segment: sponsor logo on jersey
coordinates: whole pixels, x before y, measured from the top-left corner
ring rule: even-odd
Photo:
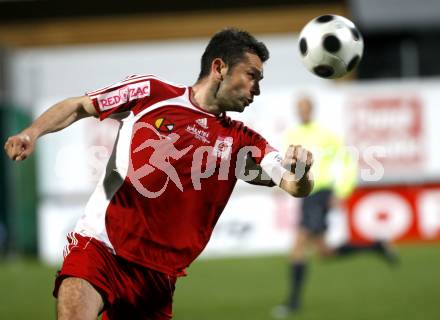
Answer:
[[[233,138],[231,137],[221,137],[219,136],[216,141],[213,150],[213,155],[219,158],[226,159],[230,157],[232,150]]]
[[[122,88],[102,94],[98,96],[98,103],[101,111],[112,109],[130,101],[150,96],[150,81],[145,81],[141,82],[127,85]]]
[[[186,129],[186,131],[194,135],[195,138],[205,143],[210,143],[209,139],[209,132],[196,128],[197,127],[193,124],[194,125],[188,125]]]
[[[202,119],[197,119],[195,122],[200,126],[205,129],[208,129],[207,120],[207,118],[200,118]]]
[[[170,133],[172,132],[174,128],[174,124],[168,121],[167,119],[163,118],[158,118],[157,120],[156,118],[154,125],[156,129],[160,132],[165,133]]]

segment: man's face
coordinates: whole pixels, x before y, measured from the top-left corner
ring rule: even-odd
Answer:
[[[297,112],[299,119],[302,124],[306,124],[312,121],[313,107],[312,102],[309,98],[305,97],[303,97],[298,100],[297,105]]]
[[[216,98],[218,102],[218,106],[224,111],[233,111],[242,112],[245,108],[247,106],[252,103],[255,96],[260,94],[259,82],[263,77],[263,64],[261,60],[257,55],[249,53],[245,53],[245,59],[227,70],[227,71],[220,83]]]

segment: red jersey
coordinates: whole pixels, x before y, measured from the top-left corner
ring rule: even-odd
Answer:
[[[275,151],[258,133],[224,115],[219,116],[206,112],[190,101],[191,88],[170,83],[149,75],[130,77],[114,85],[87,94],[92,100],[101,120],[110,117],[120,120],[119,132],[104,174],[91,197],[75,229],[78,233],[96,238],[105,244],[117,255],[125,259],[150,268],[173,275],[183,275],[185,269],[201,252],[208,242],[214,227],[232,192],[240,172],[242,161],[249,152],[258,165],[269,152]]]

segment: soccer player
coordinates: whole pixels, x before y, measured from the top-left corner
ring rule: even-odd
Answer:
[[[57,319],[95,319],[102,311],[104,319],[170,319],[172,315],[172,300],[176,278],[185,274],[185,270],[206,246],[214,227],[230,196],[238,177],[251,183],[269,186],[276,185],[295,197],[305,197],[312,191],[313,183],[309,170],[312,164],[312,154],[300,146],[290,146],[283,157],[259,134],[239,122],[230,119],[225,113],[229,111],[241,112],[253,102],[254,97],[260,94],[260,81],[263,77],[263,63],[270,57],[266,46],[244,31],[228,28],[214,35],[207,46],[201,60],[201,71],[194,86],[177,85],[152,75],[131,76],[118,83],[90,92],[83,96],[64,100],[51,107],[22,132],[9,138],[4,146],[11,160],[20,161],[26,159],[33,151],[37,138],[45,134],[64,129],[76,121],[93,115],[101,120],[111,117],[120,121],[119,132],[104,174],[87,204],[73,232],[69,234],[62,267],[55,281],[54,294],[57,298]]]
[[[297,101],[295,110],[300,122],[299,126],[289,129],[285,135],[285,145],[301,141],[302,145],[311,150],[315,155],[316,161],[312,169],[314,180],[314,188],[312,193],[302,200],[301,211],[301,217],[294,246],[291,251],[290,277],[289,286],[290,291],[285,304],[275,307],[272,313],[275,318],[285,318],[291,313],[298,311],[301,304],[301,297],[304,283],[307,272],[307,251],[310,246],[315,246],[322,257],[339,257],[362,252],[377,252],[390,263],[397,263],[395,254],[386,243],[378,241],[369,245],[356,245],[347,243],[335,248],[328,246],[324,238],[327,227],[327,215],[331,208],[340,207],[353,190],[356,184],[357,176],[357,164],[344,147],[342,139],[333,132],[314,121],[313,101],[309,96],[303,95]]]

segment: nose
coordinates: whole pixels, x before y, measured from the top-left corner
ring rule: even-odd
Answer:
[[[251,93],[253,96],[257,96],[260,95],[260,89],[259,84],[257,81],[252,88]]]

